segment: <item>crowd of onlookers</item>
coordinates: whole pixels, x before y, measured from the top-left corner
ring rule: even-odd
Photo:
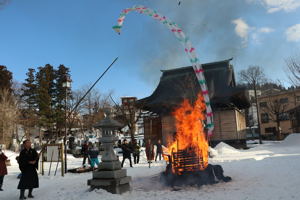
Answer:
[[[122,166],[123,168],[124,162],[127,158],[128,159],[130,163],[130,167],[134,167],[132,165],[131,155],[133,156],[134,164],[139,164],[141,148],[140,146],[135,139],[132,141],[128,142],[127,138],[126,140],[125,138],[119,147],[122,149],[123,158],[121,167]],[[148,164],[149,162],[149,168],[153,160],[157,161],[158,156],[160,161],[161,160],[162,154],[162,145],[160,139],[156,144],[156,152],[154,152],[154,145],[150,139],[146,140],[145,149],[147,160]]]
[[[118,141],[117,145],[121,150],[123,157],[121,162],[121,166],[123,167],[125,160],[128,159],[131,168],[134,164],[138,164],[140,160],[141,147],[140,143],[138,143],[136,139],[130,141],[126,139],[123,139]],[[87,161],[94,170],[95,166],[95,165],[99,165],[98,155],[100,154],[99,150],[96,146],[89,142],[85,141],[82,145],[81,149],[81,153],[83,156],[83,160],[82,165],[85,166]],[[156,152],[154,146],[154,145],[150,139],[149,139],[144,143],[147,160],[149,164],[149,169],[153,160],[157,161],[157,159],[161,160],[162,158],[162,145],[160,140],[155,144],[156,146]],[[133,158],[133,163],[132,162],[132,156]]]

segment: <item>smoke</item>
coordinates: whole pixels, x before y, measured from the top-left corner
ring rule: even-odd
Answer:
[[[243,1],[237,0],[222,1],[218,0],[182,0],[179,5],[177,1],[170,0],[164,1],[155,1],[150,7],[165,15],[179,25],[190,39],[193,45],[197,47],[197,52],[201,62],[211,62],[219,60],[226,59],[237,56],[240,49],[244,47],[243,40],[236,35],[234,31],[235,26],[232,22],[240,17],[240,14],[245,11],[244,7],[248,5]],[[156,54],[152,54],[142,55],[143,63],[141,72],[144,80],[152,84],[157,83],[161,74],[160,69],[168,69],[176,67],[190,66],[189,61],[184,51],[182,46],[172,33],[169,32],[165,26],[156,23],[150,24],[149,30],[154,33],[157,33],[148,37],[152,37],[156,44],[148,48],[151,50],[156,52]]]
[[[6,6],[8,4],[10,0],[0,0],[0,9],[4,8],[4,6]]]
[[[236,25],[235,27],[235,31],[238,36],[244,39],[244,44],[246,44],[248,39],[249,32],[249,28],[250,28],[246,22],[245,24],[245,21],[243,19],[239,18],[240,19],[236,19],[231,22]]]

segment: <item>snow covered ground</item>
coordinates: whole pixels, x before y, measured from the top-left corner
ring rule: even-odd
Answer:
[[[159,182],[159,175],[165,168],[165,162],[161,161],[153,164],[149,169],[145,160],[145,156],[143,153],[141,163],[131,168],[127,162],[125,166],[128,171],[128,175],[132,176],[132,191],[121,195],[117,195],[111,194],[103,190],[96,190],[92,192],[88,192],[87,180],[91,178],[92,173],[74,174],[68,173],[65,177],[61,177],[59,172],[55,177],[53,171],[48,177],[48,168],[46,165],[46,176],[40,176],[40,188],[34,190],[35,199],[44,200],[62,200],[66,199],[71,200],[91,200],[95,199],[108,200],[112,199],[139,200],[153,199],[157,200],[161,199],[168,200],[186,199],[225,200],[284,200],[300,199],[300,134],[292,134],[281,142],[266,142],[261,145],[256,144],[254,147],[247,150],[237,150],[223,143],[221,143],[212,150],[214,157],[209,160],[210,164],[220,164],[224,168],[225,176],[231,176],[233,180],[228,183],[219,183],[214,185],[210,185],[199,187],[189,187],[181,188],[177,192]],[[16,188],[19,180],[16,177],[19,172],[14,153],[6,151],[6,155],[11,158],[12,166],[8,167],[9,174],[4,178],[4,191],[0,193],[0,200],[14,200],[19,198],[19,192]],[[80,166],[82,160],[73,157],[69,155],[68,160],[69,168]]]

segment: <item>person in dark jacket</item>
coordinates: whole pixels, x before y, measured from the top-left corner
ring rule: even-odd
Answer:
[[[88,163],[90,163],[89,157],[88,156],[89,146],[86,140],[82,145],[81,152],[81,153],[83,156],[83,161],[82,165],[85,166],[86,160],[87,159],[88,159]]]
[[[2,152],[2,149],[0,149],[0,191],[3,191],[2,187],[3,185],[4,176],[7,175],[7,169],[5,161],[7,160],[7,156]]]
[[[22,173],[18,186],[18,189],[20,189],[20,200],[26,199],[25,194],[25,190],[27,189],[29,190],[28,194],[28,198],[35,198],[32,194],[33,188],[38,188],[39,186],[39,181],[37,172],[38,166],[39,155],[38,154],[35,150],[31,148],[31,144],[30,140],[26,140],[23,142],[24,148],[20,153],[19,158],[19,167]]]
[[[122,144],[122,141],[120,140],[118,140],[117,145],[118,148],[121,148]]]
[[[89,159],[90,157],[91,168],[94,170],[95,163],[98,167],[99,165],[99,159],[98,161],[99,150],[95,147],[91,147],[88,151]]]
[[[151,139],[148,139],[145,145],[146,147],[145,152],[146,150],[146,154],[147,160],[149,164],[149,169],[150,167],[152,160],[154,160],[154,146],[151,141]]]
[[[134,164],[138,164],[139,163],[140,153],[140,146],[137,142],[135,138],[132,144],[133,153],[134,163]]]
[[[158,140],[157,145],[156,143],[157,149],[156,150],[155,163],[157,161],[157,157],[159,156],[159,160],[161,160],[162,152],[162,147],[161,140]]]
[[[123,167],[125,159],[129,159],[130,163],[130,167],[133,167],[132,164],[131,156],[132,150],[126,139],[124,139],[123,142],[122,147],[121,145],[123,155],[123,159],[121,165],[121,167]]]

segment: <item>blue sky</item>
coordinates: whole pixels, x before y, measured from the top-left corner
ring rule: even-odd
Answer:
[[[300,0],[181,0],[178,6],[179,0],[47,0],[0,0],[8,2],[0,7],[0,64],[6,66],[13,74],[16,81],[23,82],[29,67],[36,68],[49,63],[55,67],[62,64],[70,68],[73,81],[73,90],[93,83],[115,57],[119,57],[118,61],[99,83],[96,87],[103,92],[114,91],[114,97],[127,96],[135,96],[139,98],[149,96],[158,84],[162,69],[186,66],[190,64],[181,45],[172,34],[161,24],[147,16],[131,12],[126,18],[121,35],[115,34],[111,27],[116,24],[117,19],[122,9],[141,4],[150,7],[167,16],[181,26],[196,47],[198,55],[203,63],[226,59],[233,57],[232,63],[236,73],[252,64],[262,66],[268,78],[281,80],[284,84],[289,85],[285,72],[286,68],[284,60],[291,56],[300,55]]]

